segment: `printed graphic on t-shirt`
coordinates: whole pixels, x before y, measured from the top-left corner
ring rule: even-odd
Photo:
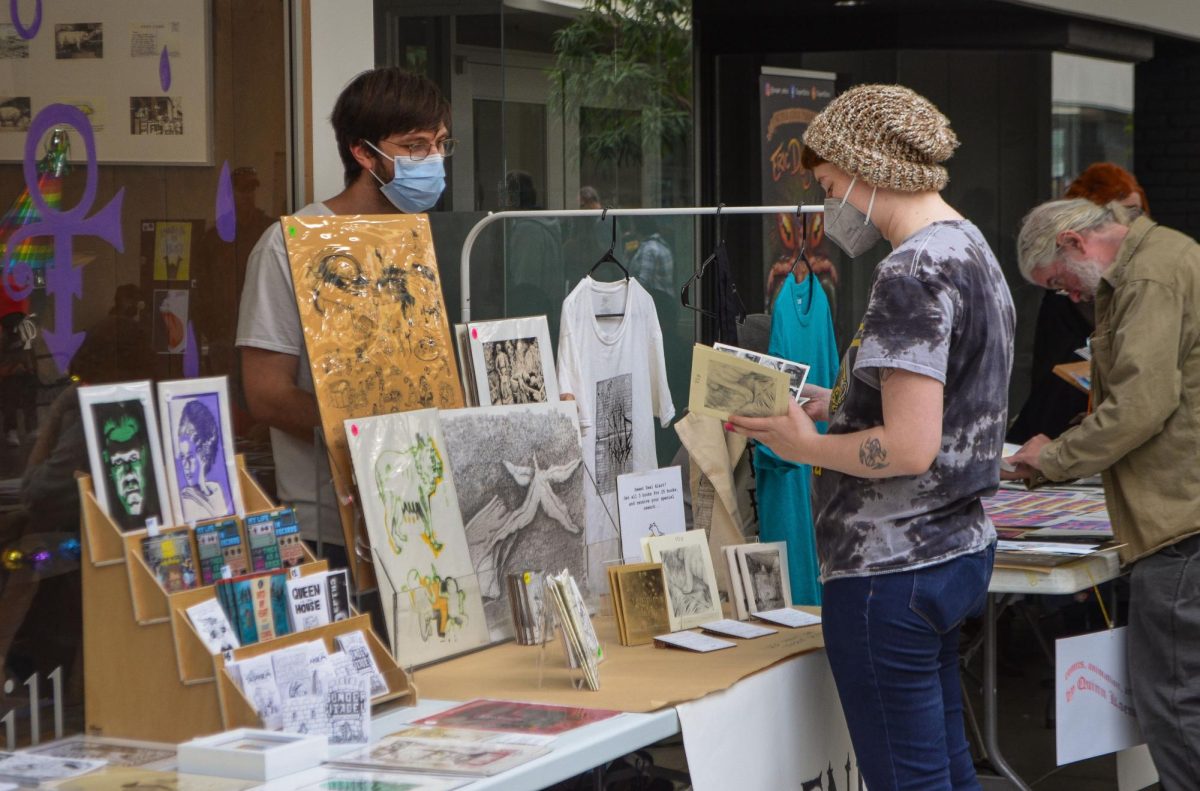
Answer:
[[[615,491],[617,477],[628,471],[633,448],[633,424],[632,373],[626,373],[596,382],[596,410],[595,414],[596,438],[595,455],[596,485],[601,493],[606,494]]]

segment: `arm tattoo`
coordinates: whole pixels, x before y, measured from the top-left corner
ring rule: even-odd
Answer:
[[[888,467],[887,452],[878,438],[868,437],[861,445],[859,451],[859,460],[864,467],[874,470],[880,470]]]

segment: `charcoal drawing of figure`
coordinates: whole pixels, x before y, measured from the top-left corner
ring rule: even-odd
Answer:
[[[503,583],[506,573],[568,569],[580,580],[586,579],[586,542],[583,492],[584,476],[576,410],[567,402],[444,410],[440,414],[448,461],[454,478],[472,562],[475,569],[492,640],[512,636],[511,616]]]
[[[595,455],[596,485],[602,495],[615,491],[617,477],[628,471],[633,448],[633,423],[632,374],[626,373],[597,382],[595,417],[596,434]]]
[[[383,451],[375,462],[375,478],[377,493],[384,505],[385,521],[392,550],[397,555],[401,554],[407,538],[405,525],[420,524],[422,539],[437,557],[443,547],[437,537],[432,520],[431,501],[442,481],[444,469],[441,453],[431,437],[418,433],[413,447],[397,451]]]
[[[483,343],[485,365],[488,373],[489,394],[492,405],[538,403],[547,401],[545,382],[538,338],[526,338],[508,339]]]
[[[695,546],[686,546],[675,549],[665,549],[661,552],[664,571],[667,581],[668,595],[674,615],[678,617],[698,614],[710,610],[713,606],[713,600],[705,578],[703,556],[700,549]]]

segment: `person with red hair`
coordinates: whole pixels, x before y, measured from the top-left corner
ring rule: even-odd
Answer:
[[[1129,171],[1111,162],[1099,162],[1089,166],[1069,185],[1063,198],[1083,198],[1099,205],[1106,205],[1113,201],[1134,211],[1135,216],[1143,214],[1149,216],[1148,200],[1144,190]]]
[[[1005,437],[1008,442],[1022,444],[1039,433],[1055,438],[1068,428],[1088,407],[1088,397],[1052,372],[1057,364],[1079,361],[1075,351],[1084,346],[1094,327],[1093,302],[1074,302],[1067,296],[1047,290],[1039,309],[1035,331],[1029,395]],[[1098,162],[1089,166],[1068,186],[1063,198],[1083,198],[1102,206],[1115,202],[1129,209],[1125,222],[1131,222],[1137,215],[1149,216],[1148,200],[1144,190],[1129,171],[1111,162]]]

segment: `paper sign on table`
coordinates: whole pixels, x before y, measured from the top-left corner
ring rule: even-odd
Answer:
[[[1141,744],[1143,739],[1133,707],[1126,651],[1127,629],[1123,627],[1094,633],[1056,640],[1056,764],[1061,765],[1121,750]]]
[[[681,468],[674,466],[642,472],[624,474],[617,477],[618,507],[623,559],[627,564],[642,561],[641,538],[679,533],[686,531]]]
[[[704,631],[744,639],[751,639],[778,633],[777,630],[731,619],[724,619],[703,624],[699,627]]]
[[[687,631],[681,631],[664,635],[656,636],[654,640],[657,647],[669,646],[702,653],[735,647],[735,643],[715,638],[699,633]]]
[[[750,614],[756,618],[787,627],[794,628],[816,625],[821,623],[821,617],[804,612],[787,608],[781,608],[773,610],[754,612]]]

